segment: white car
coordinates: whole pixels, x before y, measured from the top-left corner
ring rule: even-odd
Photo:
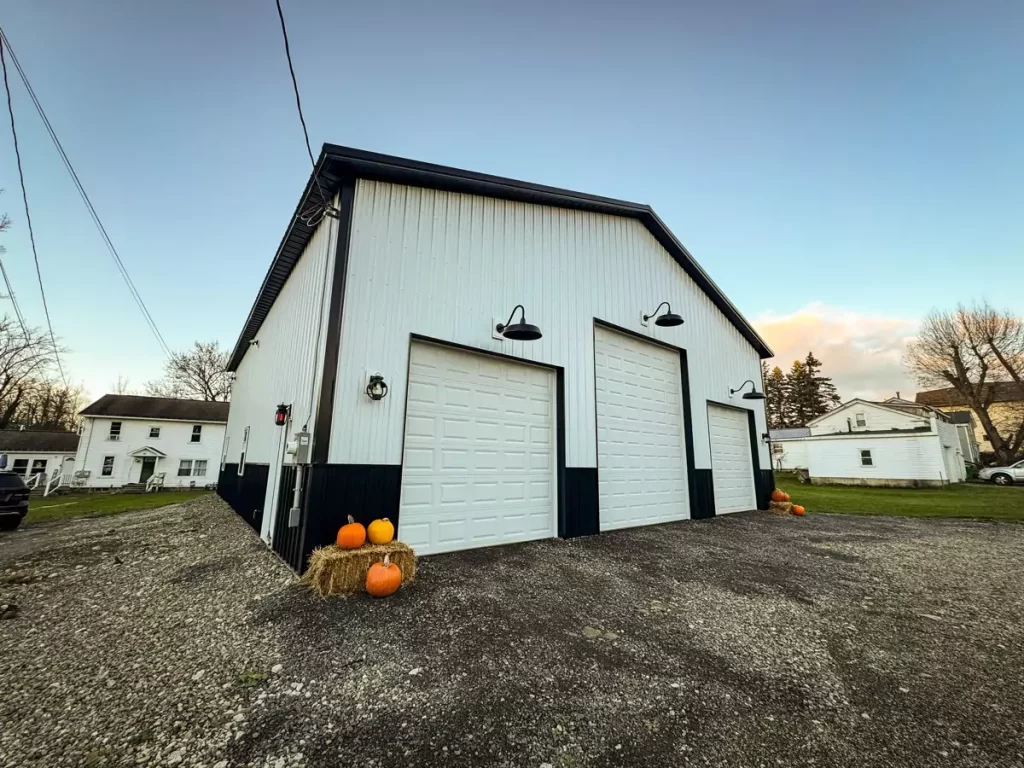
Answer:
[[[1024,461],[1022,461],[1007,467],[993,467],[982,469],[979,473],[979,478],[986,481],[990,481],[998,485],[1006,486],[1015,483],[1024,483]]]

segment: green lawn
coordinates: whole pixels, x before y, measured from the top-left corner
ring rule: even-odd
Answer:
[[[803,506],[810,512],[833,512],[870,515],[895,515],[921,517],[958,517],[1000,520],[1024,521],[1024,488],[1002,488],[988,485],[964,484],[932,489],[900,489],[842,486],[816,486],[799,484],[792,473],[776,473],[776,482],[779,488],[790,494],[793,502]]]
[[[32,497],[25,523],[47,522],[85,516],[92,517],[105,516],[131,510],[155,508],[190,500],[206,494],[210,491],[198,490],[194,491],[168,491],[156,493],[140,494],[83,493],[54,496],[44,498]]]

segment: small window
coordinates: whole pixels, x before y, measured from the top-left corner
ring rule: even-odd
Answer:
[[[47,459],[37,459],[32,461],[32,474],[38,474],[46,472],[47,464]]]
[[[244,475],[248,439],[249,437],[250,427],[247,426],[243,432],[243,440],[242,449],[240,453],[240,459],[237,473],[240,477]]]
[[[160,438],[161,427],[150,427],[149,437],[155,439]]]
[[[108,439],[114,441],[119,440],[121,435],[122,422],[118,421],[114,421],[116,422],[111,422]]]
[[[856,425],[858,427],[866,427],[866,418],[864,413],[855,413]]]
[[[207,465],[207,460],[194,460],[192,476],[203,477],[206,475]]]
[[[194,425],[192,429],[191,443],[197,443],[201,442],[202,429],[202,425]]]
[[[16,459],[13,463],[12,470],[15,474],[22,475],[27,474],[28,468],[28,459]]]
[[[868,467],[873,466],[873,461],[872,454],[871,450],[861,450],[860,453],[862,466]]]
[[[187,477],[191,475],[192,465],[192,460],[181,460],[179,466],[177,473],[177,477]]]
[[[782,454],[784,450],[783,446],[776,443],[772,445],[772,452],[775,454]]]
[[[101,473],[102,476],[112,476],[115,456],[105,456],[103,459],[103,463]]]

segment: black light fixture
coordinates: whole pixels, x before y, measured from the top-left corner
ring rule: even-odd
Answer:
[[[765,394],[756,390],[756,386],[752,380],[748,380],[735,389],[730,389],[730,396],[742,390],[747,384],[751,384],[752,391],[743,394],[741,399],[750,400],[765,400]]]
[[[655,316],[662,307],[666,307],[666,313],[655,318],[655,324],[662,327],[675,327],[683,324],[684,320],[680,315],[672,313],[669,302],[662,302],[652,313],[643,315],[643,320],[646,324],[651,318]]]
[[[498,324],[495,330],[505,338],[512,340],[533,341],[542,338],[542,334],[538,326],[529,324],[525,321],[525,310],[522,305],[516,305],[512,311],[506,324]],[[521,311],[521,319],[519,323],[511,324],[512,319],[517,310]]]
[[[370,399],[376,401],[382,400],[388,394],[388,388],[382,374],[372,374],[369,379],[365,392]]]

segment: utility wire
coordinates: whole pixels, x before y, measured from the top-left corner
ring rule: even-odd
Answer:
[[[7,51],[35,107],[73,182],[135,302],[142,313],[146,322],[166,356],[170,356],[171,352],[110,238],[64,149],[59,140],[50,122],[1,26],[0,28],[0,43]]]
[[[312,151],[306,123],[303,114],[298,86],[291,55],[289,41],[283,12],[280,0],[275,0],[283,38],[286,57],[293,87],[299,119],[303,130],[307,152],[313,171],[313,177],[322,202],[317,209],[304,211],[300,216],[307,225],[314,226],[329,212],[330,203],[320,183],[317,172],[316,163]]]
[[[13,305],[14,311],[22,329],[25,339],[29,337],[27,326],[16,299],[12,285],[10,281],[4,265],[2,259],[0,259],[0,273],[2,273],[3,279],[7,289],[7,293]],[[4,253],[7,251],[0,245],[0,253]]]
[[[70,389],[63,368],[51,321],[38,255],[27,195],[16,128],[11,95],[7,73],[6,59],[4,53],[4,44],[0,41],[0,66],[2,70],[14,147],[20,184],[22,192],[27,225],[46,322],[55,358],[60,376],[66,390]],[[8,279],[5,271],[4,280]],[[26,330],[26,341],[28,340]]]

